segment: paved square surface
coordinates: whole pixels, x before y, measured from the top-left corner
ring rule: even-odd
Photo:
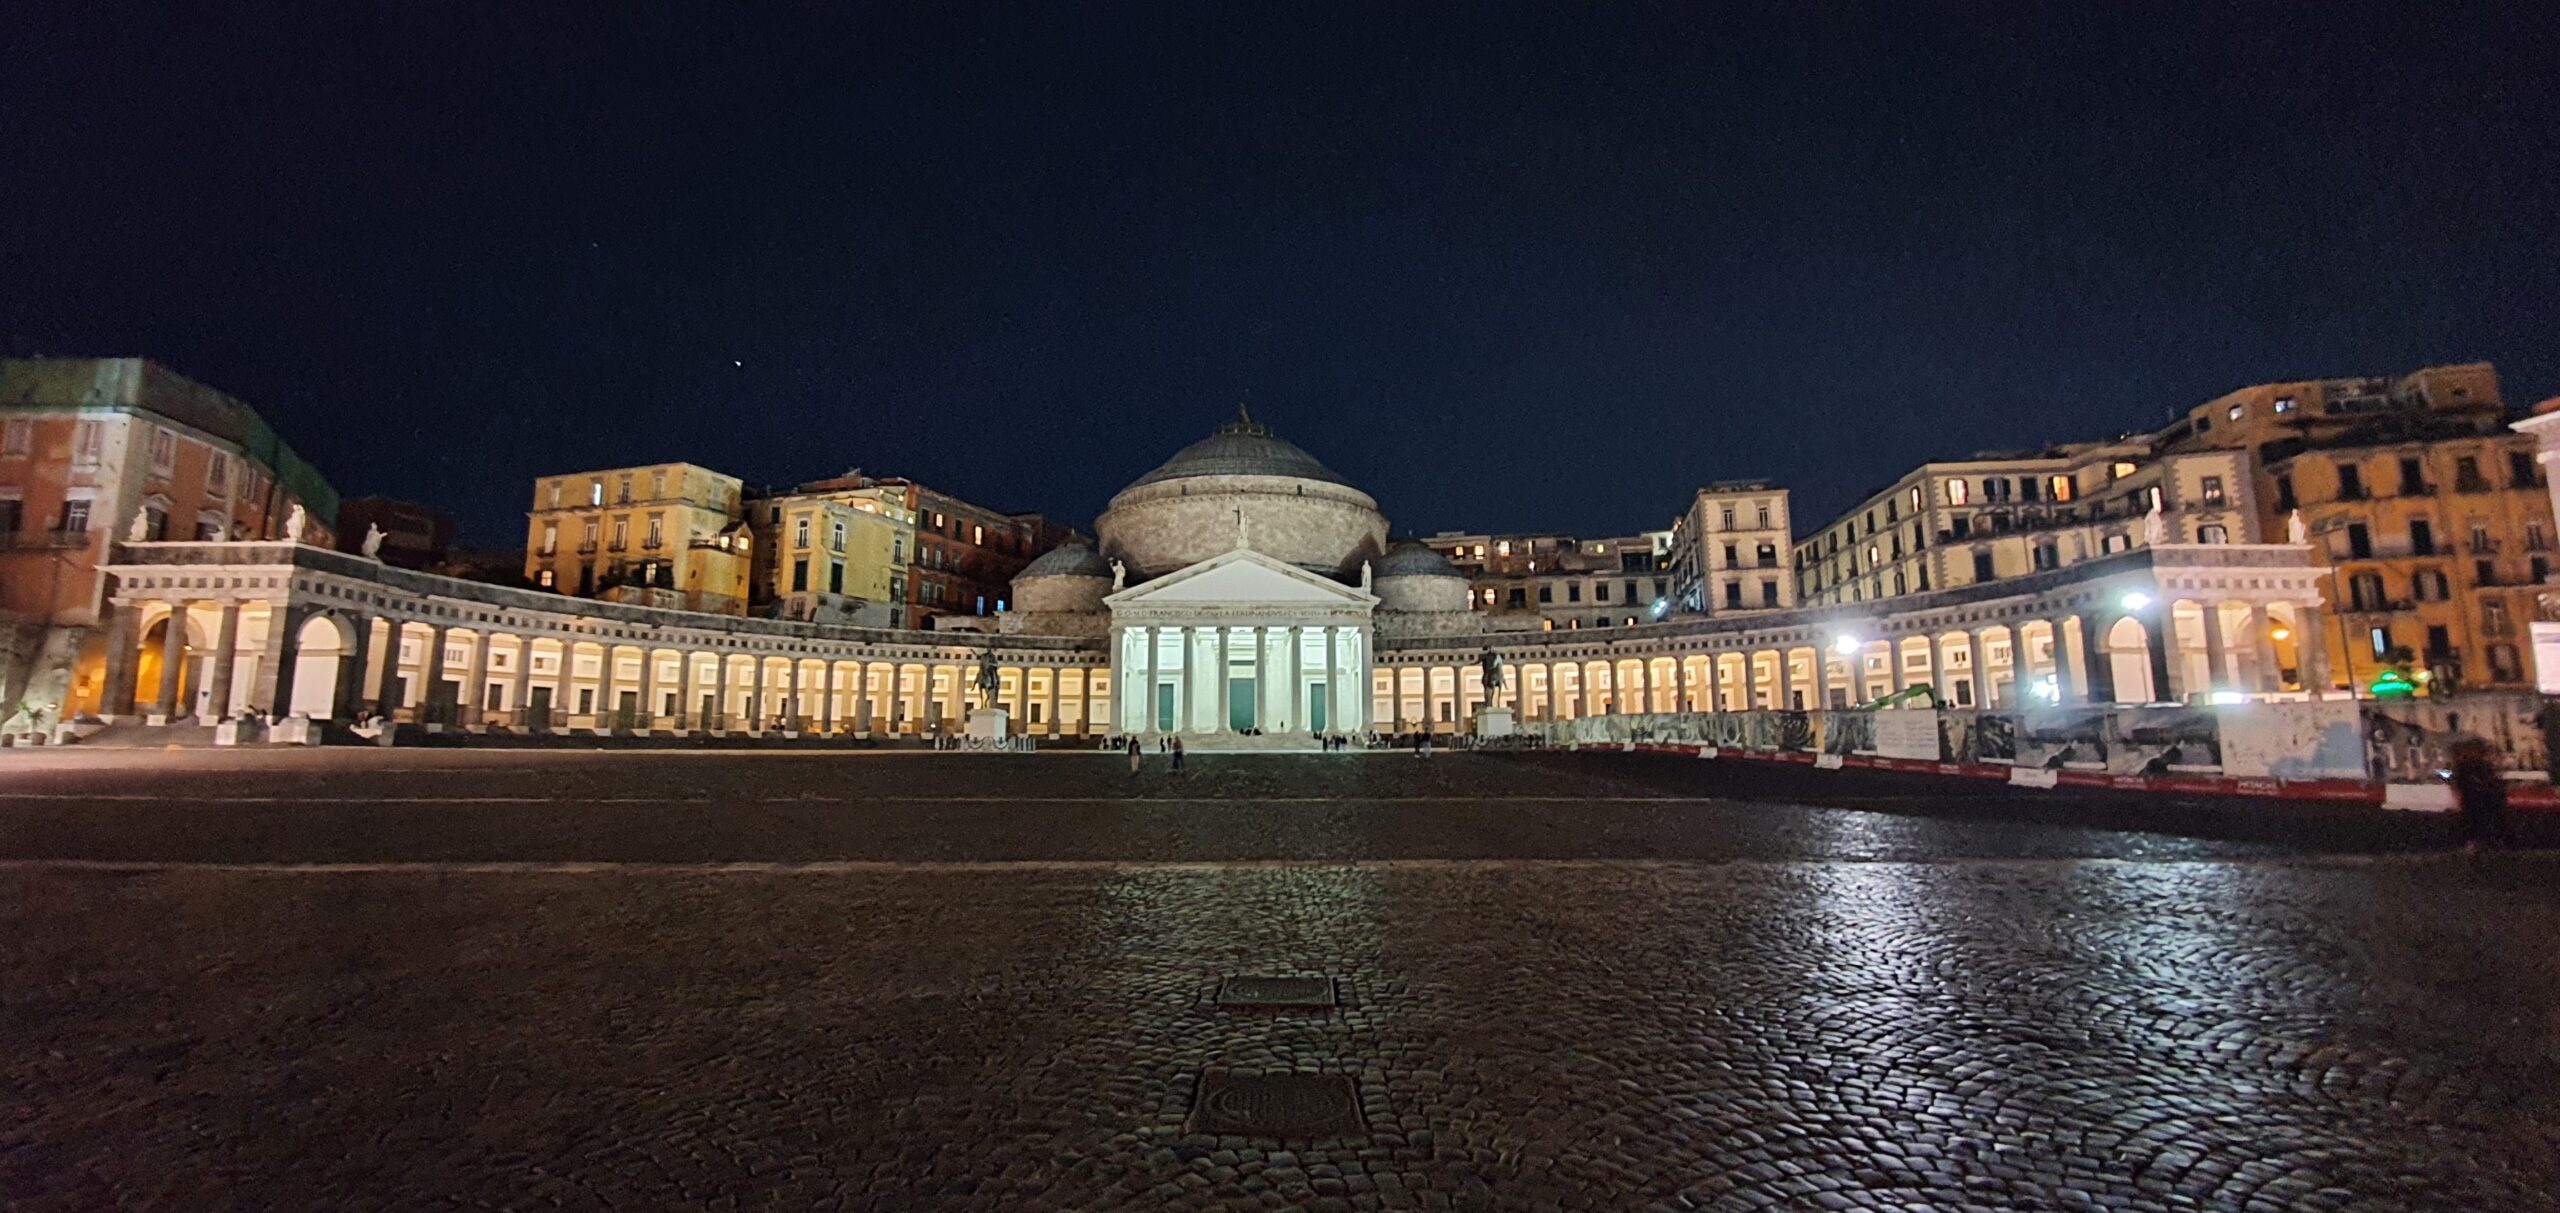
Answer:
[[[2326,853],[2318,841],[2237,843],[1755,802],[1486,756],[1199,757],[1183,780],[1097,756],[344,753],[52,755],[0,757],[0,1023],[11,1095],[0,1103],[0,1196],[17,1209],[771,1208],[776,1209],[2551,1209],[2560,1206],[2560,862]],[[1288,1140],[1194,1132],[1204,1077],[1330,1075],[1359,1102],[1360,1132]],[[1221,1007],[1221,980],[1242,973],[1333,976],[1336,1007]]]

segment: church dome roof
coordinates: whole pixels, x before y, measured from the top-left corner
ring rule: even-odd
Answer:
[[[1462,574],[1439,552],[1417,541],[1405,540],[1394,544],[1373,566],[1373,575],[1378,578],[1415,576],[1461,578]]]
[[[1080,539],[1074,539],[1048,551],[1027,564],[1016,577],[1073,576],[1109,578],[1114,575],[1110,562]]]
[[[1211,476],[1242,475],[1285,477],[1348,485],[1346,481],[1300,447],[1275,436],[1269,427],[1252,421],[1240,407],[1238,419],[1221,425],[1209,436],[1182,449],[1157,468],[1130,484],[1130,488],[1180,479]]]

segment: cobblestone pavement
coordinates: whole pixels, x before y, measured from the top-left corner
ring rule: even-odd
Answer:
[[[0,1202],[17,1209],[769,1208],[774,1209],[2560,1209],[2560,860],[2294,856],[2214,844],[2101,859],[2001,854],[1970,833],[1898,835],[1899,859],[1777,829],[1741,862],[1515,857],[1219,864],[1106,858],[886,861],[772,867],[690,862],[469,866],[412,855],[346,868],[0,862],[0,1021],[12,1097],[0,1103]],[[1356,1135],[1308,1140],[1190,1135],[1191,1100],[1204,1075],[1280,1070],[1349,1075],[1366,1123]],[[1293,1011],[1220,1008],[1214,995],[1225,974],[1324,974],[1340,979],[1340,1007]],[[1123,804],[1201,832],[1264,807],[1235,798]],[[178,812],[139,801],[1,803],[132,819],[138,831],[169,829]],[[1694,802],[1663,807],[1749,831],[1789,810]],[[1503,814],[1558,829],[1581,811],[1558,802],[1499,801]],[[601,800],[612,781],[534,764],[547,788]],[[322,790],[348,799],[402,785],[351,769]],[[1380,796],[1412,776],[1385,764],[1343,777]],[[258,795],[256,780],[196,777],[206,797]],[[441,767],[411,794],[469,793],[470,780]],[[1493,768],[1434,768],[1450,796]],[[210,799],[196,812],[218,822],[251,805]],[[44,782],[11,766],[0,793]]]

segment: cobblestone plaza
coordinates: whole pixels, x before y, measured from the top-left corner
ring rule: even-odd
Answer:
[[[1966,821],[1884,795],[1868,811],[1756,801],[1615,778],[1604,767],[1487,756],[1199,756],[1183,776],[1102,756],[328,752],[34,754],[0,771],[0,880],[13,1095],[0,1130],[0,1189],[11,1208],[1542,1209],[2549,1209],[2560,1203],[2560,976],[2546,942],[2560,925],[2549,859],[2341,849],[2331,835],[2242,843],[2083,829],[1987,805]],[[1204,1088],[1281,1072],[1337,1076],[1347,1126],[1322,1135],[1218,1134],[1197,1102]],[[1223,1006],[1221,984],[1233,976],[1330,977],[1332,1006]]]

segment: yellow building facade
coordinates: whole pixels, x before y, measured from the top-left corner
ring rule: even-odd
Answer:
[[[742,487],[739,479],[684,462],[546,476],[537,480],[529,513],[525,577],[535,587],[580,597],[717,614],[743,615],[748,604],[754,541],[741,513]]]
[[[873,488],[761,498],[749,503],[747,513],[758,540],[752,607],[757,614],[809,622],[886,628],[901,626],[909,568],[915,549],[915,517],[900,503],[895,489]]]

